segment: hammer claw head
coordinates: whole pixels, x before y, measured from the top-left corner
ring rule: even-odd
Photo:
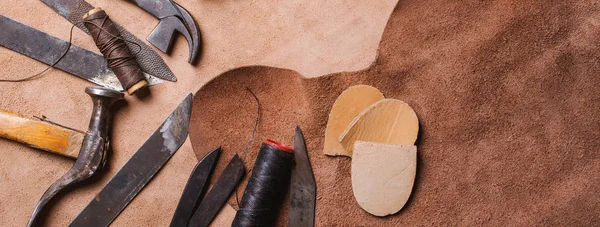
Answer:
[[[194,20],[188,11],[176,3],[174,3],[181,15],[181,18],[185,24],[188,31],[190,35],[190,39],[191,39],[193,43],[189,46],[189,55],[188,62],[191,64],[195,61],[197,57],[200,50],[199,49],[201,41],[200,39],[199,30]],[[189,45],[189,40],[188,43]]]
[[[164,53],[169,53],[174,37],[176,31],[184,36],[189,46],[189,51],[188,62],[193,63],[197,57],[199,44],[199,39],[198,30],[193,20],[187,11],[178,5],[177,6],[182,15],[182,18],[176,16],[172,16],[161,18],[159,23],[149,36],[147,38],[148,41]]]
[[[167,53],[170,49],[171,45],[173,41],[175,32],[178,31],[177,26],[181,26],[181,25],[177,18],[173,17],[168,17],[160,20],[159,24],[155,28],[147,38],[149,42],[161,51]],[[183,35],[186,36],[186,34]]]

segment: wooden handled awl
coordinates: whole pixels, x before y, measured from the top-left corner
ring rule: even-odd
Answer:
[[[79,151],[85,134],[62,127],[54,125],[41,121],[30,119],[5,110],[0,110],[0,137],[26,144],[34,148],[46,151],[72,158],[77,158],[79,154]]]

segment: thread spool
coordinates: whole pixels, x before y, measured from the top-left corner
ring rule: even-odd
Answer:
[[[123,88],[131,95],[148,86],[141,69],[135,57],[127,46],[113,22],[110,20],[105,11],[100,8],[94,8],[83,16],[83,21],[84,25],[89,31],[96,45],[107,61],[108,65],[118,78]]]
[[[261,146],[253,168],[252,174],[246,187],[236,215],[232,224],[233,227],[273,226],[277,216],[279,209],[289,186],[292,168],[294,164],[293,148],[270,140],[266,140]]]

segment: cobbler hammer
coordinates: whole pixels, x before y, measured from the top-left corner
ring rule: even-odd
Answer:
[[[115,101],[123,98],[124,94],[115,90],[97,87],[88,87],[84,90],[91,97],[93,104],[93,110],[90,121],[88,130],[85,136],[77,159],[74,165],[60,178],[51,185],[42,196],[35,208],[27,226],[35,226],[37,220],[41,212],[51,199],[62,190],[69,186],[80,182],[92,176],[104,163],[105,155],[108,148],[109,140],[108,133],[109,133],[111,117],[110,108]]]

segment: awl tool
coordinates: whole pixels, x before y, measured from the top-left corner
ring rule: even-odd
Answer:
[[[67,49],[69,44],[68,42],[11,19],[0,14],[0,45],[49,65],[53,65]],[[119,81],[115,75],[107,66],[106,60],[101,55],[72,44],[68,52],[54,67],[104,87],[122,91],[123,89]],[[163,81],[146,73],[144,74],[149,85],[159,84]]]
[[[174,37],[176,31],[182,34],[188,43],[189,51],[188,63],[193,63],[198,55],[200,40],[198,29],[193,19],[187,10],[170,0],[130,0],[146,11],[153,15],[161,21],[159,23],[147,38],[147,40],[163,52],[167,53],[171,47]]]
[[[192,96],[190,93],[155,131],[149,138],[111,179],[74,220],[70,225],[73,227],[108,226],[145,186],[181,146],[185,141],[187,137],[192,103]]]
[[[134,52],[136,58],[144,72],[149,73],[159,78],[170,81],[176,81],[176,78],[163,60],[152,48],[119,25],[115,23],[116,28],[124,39],[128,41],[126,44],[132,50],[140,50]],[[96,7],[83,0],[40,0],[66,19],[79,28],[89,34],[89,32],[82,21],[83,15]]]
[[[27,226],[35,226],[39,216],[42,211],[54,196],[67,187],[80,182],[89,178],[100,168],[104,162],[109,143],[109,139],[108,135],[110,127],[110,107],[116,101],[123,98],[123,94],[114,90],[110,89],[94,87],[89,87],[84,91],[92,97],[93,105],[93,110],[88,129],[83,141],[78,158],[73,166],[60,178],[51,185],[42,196],[35,208]]]

